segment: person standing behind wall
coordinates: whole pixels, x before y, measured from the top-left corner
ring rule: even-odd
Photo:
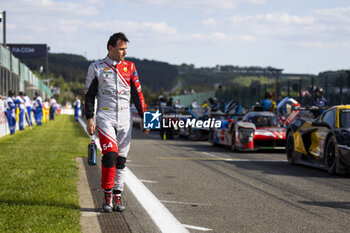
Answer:
[[[52,97],[50,100],[50,107],[49,114],[50,120],[54,120],[54,116],[56,112],[57,106],[57,102],[53,96]]]
[[[42,121],[43,123],[49,120],[49,115],[50,103],[49,105],[50,100],[46,99],[45,100],[44,102],[43,100],[43,112],[42,116],[43,114]]]
[[[16,112],[15,114],[16,107],[16,103],[13,99],[14,95],[15,95],[13,91],[10,90],[8,94],[8,96],[5,101],[5,107],[6,111],[5,114],[8,121],[10,132],[12,134],[16,133],[15,132],[16,124]]]
[[[315,91],[315,98],[313,104],[315,106],[320,108],[322,108],[314,112],[314,114],[316,117],[325,112],[325,109],[324,109],[327,105],[327,101],[325,97],[323,95],[323,89],[321,88],[316,88]]]
[[[263,107],[263,111],[270,111],[271,109],[272,102],[271,99],[271,94],[268,92],[265,93],[265,97],[262,101],[261,99],[260,105]]]
[[[16,98],[17,104],[18,104],[19,114],[18,123],[19,121],[19,128],[20,130],[24,130],[24,116],[26,111],[25,104],[24,96],[23,92],[19,92],[19,94]]]
[[[323,89],[321,88],[317,88],[316,87],[315,92],[314,106],[321,107],[326,107],[327,105],[327,101],[325,97],[323,95]]]
[[[276,114],[277,112],[277,104],[275,100],[274,101],[274,97],[272,93],[270,93],[270,97],[271,103],[270,111]]]
[[[31,118],[32,106],[32,102],[28,96],[27,97],[26,93],[23,93],[24,97],[23,97],[25,101],[26,112],[27,112],[25,117],[28,124],[28,125],[33,126],[32,120]]]
[[[34,117],[37,124],[38,125],[42,125],[42,118],[43,114],[42,107],[43,109],[42,99],[37,91],[36,93],[35,91],[34,106],[33,104],[34,110],[33,109],[34,113]]]
[[[79,116],[79,112],[81,104],[80,100],[77,95],[76,97],[75,95],[75,101],[73,105],[74,107],[74,114],[76,122],[78,122]]]

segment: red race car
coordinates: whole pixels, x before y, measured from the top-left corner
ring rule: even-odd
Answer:
[[[250,112],[244,116],[242,121],[237,122],[234,126],[232,136],[233,141],[232,146],[231,144],[232,149],[243,150],[274,149],[285,149],[286,139],[286,129],[279,125],[279,121],[277,117],[274,113],[270,112]]]
[[[231,150],[249,151],[263,149],[285,149],[286,139],[286,129],[280,126],[280,122],[275,114],[271,112],[267,112],[253,111],[245,115],[241,121],[233,120],[232,119],[223,121],[221,129],[211,129],[209,136],[209,140],[212,145],[219,144],[229,146],[233,149]]]

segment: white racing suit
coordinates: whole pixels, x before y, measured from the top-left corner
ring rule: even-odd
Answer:
[[[85,113],[87,119],[94,117],[94,103],[96,95],[98,101],[96,117],[96,124],[102,150],[102,168],[101,187],[106,190],[113,188],[113,189],[123,191],[125,176],[126,158],[130,147],[132,124],[132,120],[130,108],[130,97],[131,97],[142,119],[145,108],[145,104],[143,95],[141,91],[141,87],[137,72],[134,63],[126,61],[117,62],[112,60],[107,56],[105,59],[96,61],[89,66],[86,82],[85,95]]]

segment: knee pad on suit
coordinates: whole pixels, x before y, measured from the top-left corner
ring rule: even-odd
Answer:
[[[115,166],[115,165],[117,161],[118,154],[116,152],[112,151],[111,151],[109,152],[108,152],[102,156],[102,165],[107,168],[111,168],[111,167]]]
[[[117,157],[117,161],[116,168],[119,169],[124,169],[126,166],[126,158],[121,156],[119,156]]]

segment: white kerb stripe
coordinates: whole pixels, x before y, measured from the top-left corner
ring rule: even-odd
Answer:
[[[126,183],[136,198],[144,208],[153,220],[156,225],[157,225],[161,232],[173,233],[182,232],[189,232],[185,228],[170,212],[144,185],[130,170],[126,168]]]

